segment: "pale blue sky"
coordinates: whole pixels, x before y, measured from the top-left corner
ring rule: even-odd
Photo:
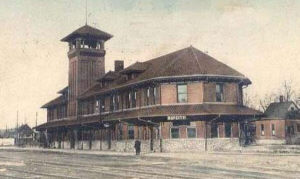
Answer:
[[[88,0],[89,24],[114,35],[106,44],[107,53],[106,58],[106,70],[112,69],[113,61],[117,59],[125,60],[126,67],[136,61],[144,61],[192,45],[234,68],[249,77],[253,83],[248,90],[250,94],[260,96],[275,91],[285,79],[293,79],[294,88],[300,90],[300,75],[299,71],[300,61],[300,1],[292,0],[271,0],[244,1],[230,0],[226,1],[184,0],[162,0],[158,1],[142,0]],[[39,124],[46,121],[46,112],[38,107],[57,96],[56,92],[67,85],[68,62],[67,53],[67,45],[59,40],[85,23],[85,0],[7,0],[0,3],[0,20],[1,24],[0,43],[0,128],[4,128],[6,124],[10,127],[15,127],[16,111],[19,110],[20,121],[24,121],[25,115],[31,127],[35,122],[35,111],[39,113]]]

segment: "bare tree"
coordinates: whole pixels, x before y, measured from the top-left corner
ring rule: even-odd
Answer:
[[[293,100],[296,101],[296,96],[292,86],[292,80],[284,80],[284,81],[281,86],[277,91],[278,91],[277,93],[267,94],[261,99],[259,101],[259,108],[263,111],[265,111],[269,105],[273,102],[279,101],[280,96],[284,96],[283,97],[285,101],[289,101]]]
[[[249,107],[249,108],[253,108],[256,109],[257,107],[256,103],[257,101],[257,97],[258,99],[257,95],[251,96],[253,95],[249,95],[249,94],[246,90],[243,94],[243,105]]]
[[[295,100],[297,100],[293,98],[295,97],[295,93],[292,87],[292,80],[286,81],[288,80],[285,80],[282,85],[282,86],[280,90],[280,92],[283,96],[286,101]]]
[[[272,93],[273,94],[267,94],[262,98],[264,99],[260,99],[259,101],[259,105],[260,111],[261,109],[264,113],[268,107],[271,103],[276,101],[278,98],[276,94]]]

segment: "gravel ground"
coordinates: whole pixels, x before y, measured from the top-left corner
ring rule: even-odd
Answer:
[[[141,156],[135,156],[129,153],[119,153],[94,151],[54,150],[29,149],[0,148],[0,178],[109,178],[204,178],[283,178],[300,178],[300,154],[289,154],[237,153],[179,153],[157,153],[145,154]]]

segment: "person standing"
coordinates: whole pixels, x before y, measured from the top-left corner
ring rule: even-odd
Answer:
[[[141,149],[141,142],[138,140],[136,140],[135,143],[134,148],[135,146],[136,154],[136,155],[140,155]]]

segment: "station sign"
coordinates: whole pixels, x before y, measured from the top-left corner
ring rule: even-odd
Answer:
[[[174,116],[168,116],[168,118],[166,119],[171,120],[185,120],[188,118],[185,116],[178,115]]]

